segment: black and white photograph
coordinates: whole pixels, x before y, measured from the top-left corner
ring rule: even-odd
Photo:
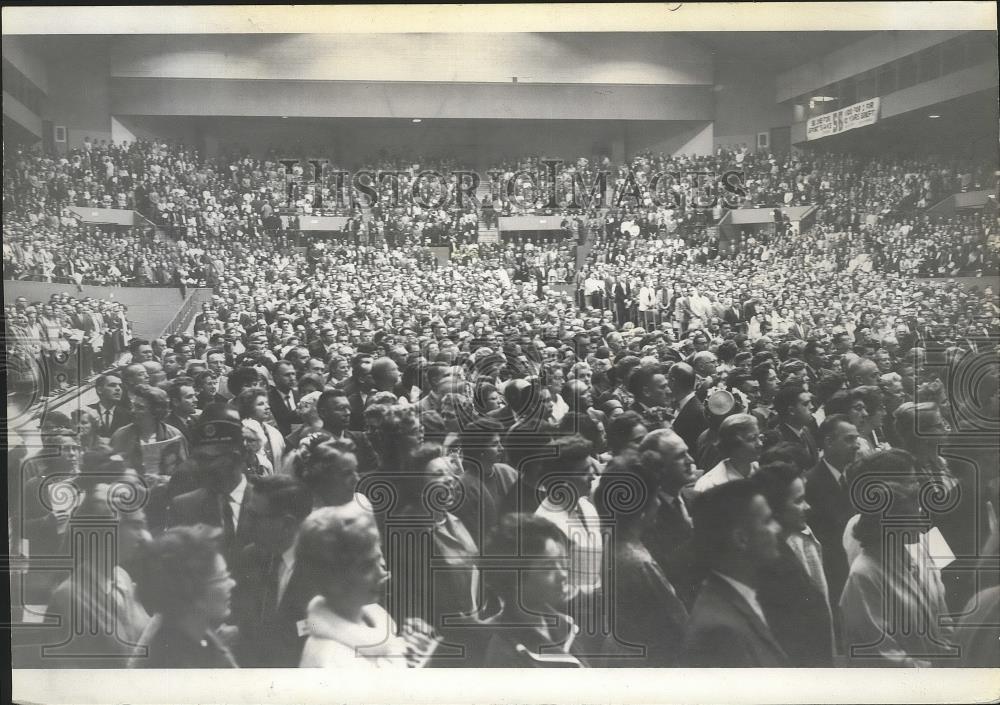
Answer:
[[[822,3],[63,7],[3,7],[3,357],[11,653],[16,702],[391,702],[437,687],[438,702],[913,702],[1000,698],[1000,102],[996,3],[871,3]],[[934,689],[905,694],[911,677]]]

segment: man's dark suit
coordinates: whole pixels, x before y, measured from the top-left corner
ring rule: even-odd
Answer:
[[[292,431],[292,424],[301,423],[301,418],[295,408],[289,408],[283,395],[275,386],[268,387],[268,400],[272,415],[276,426],[283,437],[287,437]]]
[[[322,340],[318,339],[308,345],[308,351],[312,357],[315,357],[324,361],[325,363],[329,363],[331,356],[337,344],[333,344],[328,347]]]
[[[725,309],[722,318],[723,322],[730,324],[731,326],[735,326],[744,320],[742,308],[740,305],[736,304],[733,306]]]
[[[187,442],[190,444],[192,440],[191,435],[191,425],[197,417],[193,417],[187,420],[181,418],[174,413],[170,413],[163,422],[178,429],[182,434]]]
[[[643,543],[647,548],[675,589],[678,596],[689,610],[692,608],[698,591],[700,580],[696,563],[694,550],[691,542],[693,530],[691,525],[677,506],[676,501],[684,501],[686,506],[690,507],[690,492],[692,485],[681,490],[681,499],[675,500],[661,490],[661,499],[659,508],[653,522],[643,535]]]
[[[241,667],[258,668],[297,668],[307,636],[299,634],[298,623],[306,618],[306,609],[315,592],[308,577],[294,567],[280,602],[277,602],[280,556],[272,556],[251,543],[240,552],[233,573],[236,583],[232,598],[232,620],[239,629],[239,641],[234,651]]]
[[[672,430],[682,438],[692,456],[697,455],[697,440],[701,433],[708,428],[708,424],[702,403],[696,395],[690,397],[682,408],[678,410],[677,415],[671,425]]]
[[[787,424],[779,423],[775,429],[780,437],[781,441],[787,442],[804,448],[809,454],[810,464],[814,464],[818,462],[819,458],[819,450],[813,433],[808,426],[800,429],[801,435],[796,434]]]
[[[790,658],[791,666],[820,668],[833,666],[833,650],[831,612],[822,594],[810,578],[801,562],[785,541],[779,541],[779,559],[763,571],[758,593],[758,600],[766,615],[773,634]]]
[[[123,404],[119,403],[113,408],[110,425],[106,425],[104,418],[101,416],[100,403],[86,405],[98,416],[100,423],[98,431],[98,435],[102,437],[109,438],[116,431],[132,423],[132,415],[130,410]]]
[[[849,569],[843,544],[843,535],[847,523],[856,512],[851,502],[848,490],[836,481],[824,461],[820,461],[805,475],[806,499],[811,508],[809,515],[809,525],[823,549],[823,562],[828,584],[831,604],[837,606]]]
[[[368,395],[372,393],[369,386],[354,376],[350,376],[337,386],[344,391],[348,398],[351,409],[350,429],[356,431],[365,431],[364,412],[366,397]],[[366,396],[361,396],[363,391]]]
[[[167,512],[167,523],[169,527],[184,525],[206,524],[224,529],[224,503],[228,501],[228,497],[219,494],[207,488],[203,487],[173,498]],[[253,534],[252,526],[254,517],[249,507],[253,493],[253,486],[248,483],[244,494],[234,537],[223,537],[224,555],[228,564],[233,565],[241,549],[250,544]]]
[[[711,572],[703,584],[691,614],[681,665],[691,667],[789,667],[788,657],[776,640],[768,626],[761,620],[742,596],[726,580]]]

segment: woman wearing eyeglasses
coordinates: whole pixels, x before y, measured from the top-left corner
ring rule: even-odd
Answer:
[[[139,600],[153,616],[129,662],[129,668],[238,668],[232,653],[220,637],[218,630],[230,613],[231,594],[235,584],[220,550],[220,530],[203,525],[176,527],[168,530],[151,544],[142,556],[137,584]]]

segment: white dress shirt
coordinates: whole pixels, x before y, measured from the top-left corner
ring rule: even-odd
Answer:
[[[244,475],[237,486],[229,493],[228,500],[232,510],[233,520],[233,530],[238,529],[241,509],[246,489],[248,485],[247,479]]]
[[[735,579],[715,570],[715,574],[723,579],[733,587],[747,603],[764,624],[768,624],[763,610],[757,599],[757,594],[755,589]]]

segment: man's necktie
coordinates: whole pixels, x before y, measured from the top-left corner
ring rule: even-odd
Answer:
[[[104,418],[103,422],[104,428],[110,430],[111,426],[111,411],[108,409],[104,409]]]
[[[227,546],[235,543],[236,531],[235,519],[229,496],[223,494],[220,498],[222,506],[222,511],[224,535],[224,539]]]

